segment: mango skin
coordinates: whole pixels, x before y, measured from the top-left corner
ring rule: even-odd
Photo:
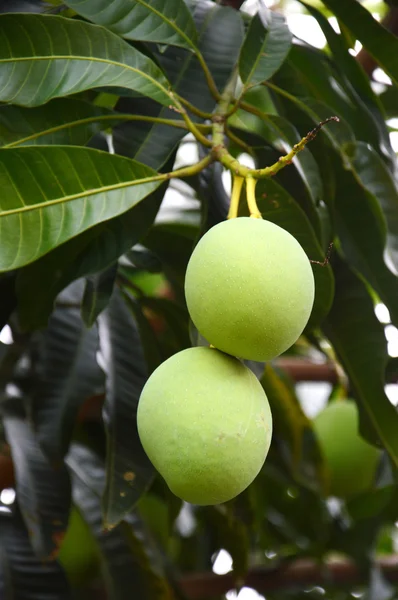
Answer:
[[[234,356],[257,361],[271,360],[285,351],[295,343],[303,331],[310,316],[314,300],[315,287],[311,265],[302,247],[290,233],[269,221],[247,217],[239,217],[217,224],[203,236],[193,251],[186,271],[185,292],[188,309],[193,322],[201,334],[215,347]]]
[[[184,350],[169,358],[154,371],[143,388],[137,409],[137,424],[141,442],[149,458],[175,495],[188,502],[199,505],[211,505],[226,502],[244,491],[258,474],[266,458],[270,445],[272,433],[272,416],[265,392],[254,374],[240,361],[217,350],[206,347],[197,347]]]
[[[313,424],[329,473],[329,495],[347,499],[351,498],[369,489],[373,482],[381,452],[362,438],[359,433],[358,411],[355,402],[349,399],[336,400],[327,405],[316,417]]]

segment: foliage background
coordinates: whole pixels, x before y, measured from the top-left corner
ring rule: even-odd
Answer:
[[[192,1],[54,1],[16,0],[0,3],[0,382],[1,386],[0,525],[0,596],[5,599],[108,598],[112,599],[223,598],[228,589],[250,586],[270,600],[361,597],[380,600],[398,597],[396,588],[398,421],[392,384],[397,381],[398,271],[398,201],[396,152],[392,146],[398,115],[398,22],[396,2],[284,1],[267,9],[265,4],[232,2]],[[217,161],[198,172],[189,165],[208,153],[209,117],[217,105],[208,84],[222,91],[237,63],[239,67],[241,107],[229,118],[226,143],[232,155],[260,168],[274,163],[323,118],[338,116],[287,168],[257,184],[257,202],[264,217],[280,224],[296,236],[312,260],[322,262],[333,240],[332,260],[324,266],[314,264],[316,302],[306,333],[287,355],[267,365],[250,364],[267,391],[274,415],[275,433],[269,457],[257,480],[241,496],[222,506],[200,508],[184,505],[172,495],[147,460],[137,437],[135,414],[140,392],[149,374],[170,354],[202,342],[189,321],[183,294],[184,271],[195,243],[208,228],[226,217],[229,202],[227,173]],[[349,502],[324,497],[324,466],[310,423],[315,410],[310,389],[294,380],[318,378],[329,382],[327,397],[350,395],[358,403],[361,435],[385,450],[373,489]],[[97,553],[89,570],[74,576],[57,556],[73,504],[79,510],[96,540]],[[298,11],[324,32],[319,48],[288,32]],[[194,143],[180,104],[184,101],[203,144]],[[222,557],[231,557],[232,574],[218,577]],[[178,179],[157,176],[187,165]],[[240,600],[251,597],[247,588],[238,593]],[[310,366],[310,375],[299,375],[302,366]]]

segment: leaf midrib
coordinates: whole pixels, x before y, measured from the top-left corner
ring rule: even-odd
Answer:
[[[158,174],[140,179],[131,180],[98,188],[94,188],[86,191],[46,201],[42,203],[22,206],[17,208],[4,211],[0,211],[0,218],[15,215],[20,215],[21,213],[30,212],[34,210],[38,210],[79,199],[85,198],[96,195],[136,185],[160,181],[166,178],[167,174]]]
[[[0,58],[0,63],[10,63],[34,61],[72,60],[77,60],[102,63],[113,66],[116,66],[134,72],[147,79],[166,94],[170,98],[173,105],[176,105],[173,96],[169,90],[168,90],[160,83],[155,79],[143,71],[139,69],[126,64],[101,58],[75,55],[49,55],[45,56],[14,57]],[[122,88],[127,86],[120,85]]]
[[[140,4],[155,14],[159,17],[164,21],[168,23],[168,25],[178,33],[189,45],[195,53],[199,52],[198,48],[193,42],[174,22],[167,18],[160,12],[149,4],[143,0],[135,0]]]

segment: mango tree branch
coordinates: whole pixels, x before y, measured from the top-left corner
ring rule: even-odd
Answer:
[[[286,565],[273,569],[258,567],[249,570],[243,582],[238,582],[252,588],[263,594],[271,593],[278,590],[302,589],[311,586],[344,587],[356,585],[364,582],[364,576],[353,561],[346,559],[334,560],[322,565],[310,559],[298,559]],[[224,575],[217,575],[209,571],[208,573],[198,573],[182,577],[179,582],[181,590],[189,600],[204,600],[208,598],[218,597],[237,587],[237,583],[232,573]],[[376,560],[376,564],[380,569],[385,578],[392,583],[398,582],[398,555],[391,555]]]

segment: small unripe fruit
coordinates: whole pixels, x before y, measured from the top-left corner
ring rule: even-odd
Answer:
[[[327,405],[327,407],[318,414],[314,421],[314,429],[319,441],[329,473],[329,494],[345,499],[352,497],[369,489],[373,482],[378,462],[380,458],[380,451],[362,438],[359,433],[358,412],[355,402],[351,400],[337,400]]]
[[[139,402],[137,416],[138,432],[145,451],[174,494],[188,502],[201,505],[217,504],[230,500],[247,488],[257,475],[264,462],[270,446],[272,431],[272,418],[267,398],[261,385],[253,373],[240,361],[217,350],[206,347],[196,347],[179,352],[164,362],[154,371],[144,387]]]
[[[308,321],[314,301],[314,280],[311,265],[302,247],[290,233],[269,221],[247,217],[241,217],[222,222],[208,231],[199,242],[192,254],[187,268],[185,284],[186,301],[190,315],[199,332],[215,347],[234,356],[257,361],[271,360],[285,351],[295,343],[303,331]]]

